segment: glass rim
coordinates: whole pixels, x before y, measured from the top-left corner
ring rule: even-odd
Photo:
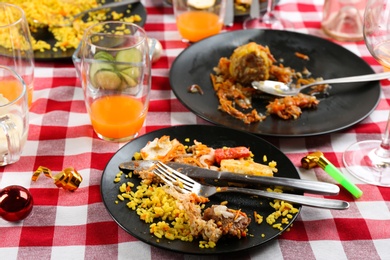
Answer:
[[[20,94],[14,99],[13,100],[9,100],[9,102],[3,105],[0,105],[0,107],[6,107],[10,106],[14,104],[23,98],[26,94],[27,90],[27,86],[25,82],[21,76],[13,69],[9,67],[2,65],[0,65],[0,70],[8,70],[12,75],[15,79],[17,81],[22,85],[22,90]]]
[[[82,42],[85,42],[87,46],[88,45],[94,46],[103,49],[108,49],[106,50],[114,49],[118,49],[118,48],[102,46],[97,45],[91,42],[90,38],[100,34],[110,35],[115,36],[116,34],[112,32],[109,31],[105,32],[93,32],[93,29],[99,26],[113,25],[117,24],[118,25],[124,25],[127,27],[132,27],[136,28],[136,32],[140,32],[140,35],[139,35],[141,39],[134,44],[134,46],[142,45],[143,43],[147,41],[147,35],[145,29],[140,26],[134,23],[129,22],[117,21],[103,21],[105,22],[101,22],[92,25],[85,30]],[[133,33],[129,34],[126,35],[136,35]],[[118,34],[117,36],[122,36]]]
[[[10,23],[5,25],[0,24],[0,27],[1,29],[13,26],[23,21],[24,20],[26,20],[25,15],[25,14],[24,10],[20,7],[14,4],[7,3],[1,2],[0,3],[0,8],[4,8],[6,7],[15,9],[13,10],[18,10],[19,14],[20,14],[19,17]]]

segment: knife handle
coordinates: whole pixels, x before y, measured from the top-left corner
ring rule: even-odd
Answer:
[[[302,190],[302,191],[313,194],[330,195],[337,195],[340,190],[339,186],[334,184],[316,181],[313,181],[298,179],[275,177],[253,176],[249,175],[237,174],[228,172],[224,172],[220,171],[218,175],[219,180],[229,181],[233,181],[249,183],[253,184],[270,185],[286,187]]]

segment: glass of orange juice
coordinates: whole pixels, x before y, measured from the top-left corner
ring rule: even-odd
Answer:
[[[81,63],[79,69],[86,105],[94,131],[102,139],[117,142],[124,142],[136,137],[144,122],[148,110],[151,84],[151,62],[147,35],[142,28],[132,23],[108,21],[91,26],[85,31],[80,48]]]
[[[29,128],[28,119],[28,102],[26,85],[21,77],[12,69],[8,67],[0,65],[0,166],[2,166],[17,162],[20,158],[23,149],[26,142]]]
[[[221,30],[223,26],[223,21],[225,16],[226,0],[173,0],[173,8],[176,20],[176,23],[178,30],[184,41],[196,42],[210,36],[218,34]]]
[[[31,37],[30,32],[24,11],[19,7],[15,5],[6,3],[0,3],[0,65],[9,67],[16,71],[23,79],[27,86],[29,107],[31,106],[33,98],[34,65],[34,55],[31,42]]]

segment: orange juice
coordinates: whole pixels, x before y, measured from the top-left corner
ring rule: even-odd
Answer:
[[[0,83],[0,93],[6,98],[10,101],[12,101],[19,97],[22,91],[22,85],[16,80],[1,80]]]
[[[3,80],[1,81],[0,82],[0,93],[6,98],[10,101],[12,101],[16,99],[21,94],[22,88],[21,83],[15,80]],[[27,89],[28,95],[28,106],[31,107],[32,99],[33,88],[28,87]]]
[[[32,104],[33,94],[33,86],[32,84],[27,86],[28,100],[28,107],[30,108]]]
[[[90,115],[93,127],[96,132],[105,138],[110,139],[117,139],[124,138],[136,135],[143,125],[145,119],[146,113],[143,113],[144,106],[142,102],[131,97],[118,95],[119,96],[105,96],[94,101],[91,105]]]
[[[189,11],[179,15],[176,20],[177,26],[180,34],[184,38],[192,42],[195,42],[207,37],[214,35],[219,33],[222,27],[222,23],[219,20],[219,16],[213,13],[202,11]]]

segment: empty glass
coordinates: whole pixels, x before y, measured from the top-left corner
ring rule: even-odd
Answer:
[[[359,41],[363,39],[363,16],[365,7],[367,0],[325,0],[323,12],[322,28],[326,34],[335,39],[341,41]]]
[[[346,168],[356,177],[365,182],[376,185],[390,187],[390,113],[384,131],[382,140],[366,140],[354,143],[344,152],[343,159]],[[366,7],[364,17],[364,35],[366,45],[372,55],[377,61],[383,65],[384,69],[390,70],[390,4],[389,0],[369,0]]]
[[[281,20],[279,16],[275,14],[275,6],[276,4],[274,0],[267,0],[267,5],[266,12],[263,14],[260,13],[261,9],[260,10],[259,0],[255,0],[257,1],[252,3],[251,8],[253,8],[256,4],[257,12],[258,10],[260,16],[259,18],[255,18],[249,17],[243,22],[243,28],[246,29],[253,29],[257,28],[262,29],[274,29],[279,30],[288,29],[292,29],[292,27],[291,23],[288,23],[288,27],[286,23],[286,22]]]

